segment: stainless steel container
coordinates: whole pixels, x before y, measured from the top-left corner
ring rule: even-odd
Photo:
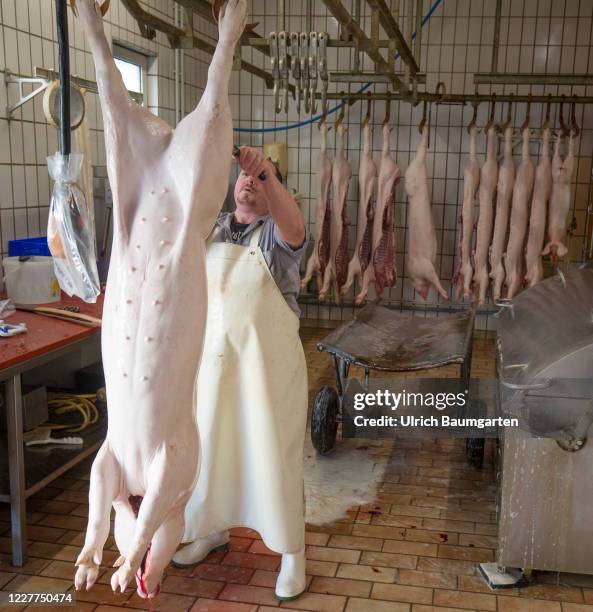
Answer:
[[[502,459],[498,566],[593,574],[593,439],[586,440],[587,434],[593,434],[593,363],[593,268],[573,268],[564,277],[555,276],[520,294],[500,316],[498,344],[498,370],[501,387],[502,410],[521,418],[522,427],[506,429],[502,442]]]

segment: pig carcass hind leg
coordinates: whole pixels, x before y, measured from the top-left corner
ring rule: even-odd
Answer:
[[[75,587],[77,591],[84,586],[87,590],[91,588],[97,580],[104,546],[110,531],[110,517],[112,504],[119,492],[121,481],[121,472],[119,464],[108,443],[106,441],[101,447],[92,466],[90,480],[88,525],[83,549],[77,559],[76,564]]]
[[[123,592],[140,567],[147,550],[160,526],[165,530],[169,539],[177,538],[176,547],[183,536],[176,526],[169,523],[165,525],[165,519],[176,512],[182,512],[194,480],[195,470],[188,469],[187,448],[178,462],[173,452],[168,453],[163,446],[157,452],[151,464],[148,475],[148,487],[141,503],[132,540],[124,561],[111,578],[111,584],[114,591],[118,589]],[[195,450],[195,461],[190,464],[198,466],[198,445],[196,439]],[[183,484],[178,482],[182,473],[185,477]],[[179,491],[186,491],[181,497]]]

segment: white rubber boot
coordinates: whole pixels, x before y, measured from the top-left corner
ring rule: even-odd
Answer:
[[[172,559],[172,564],[176,567],[182,568],[191,567],[203,561],[208,555],[211,552],[228,549],[229,533],[227,530],[221,532],[215,533],[206,538],[199,539],[185,546],[176,552]]]
[[[306,566],[305,553],[305,548],[294,554],[283,554],[282,559],[280,572],[276,583],[275,594],[278,599],[284,601],[290,601],[299,597],[306,590],[306,579],[305,570]]]

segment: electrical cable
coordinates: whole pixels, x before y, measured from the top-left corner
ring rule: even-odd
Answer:
[[[55,429],[65,429],[72,433],[82,431],[90,425],[96,424],[99,419],[99,412],[95,404],[96,398],[96,394],[50,394],[48,401],[48,408],[52,414],[58,416],[77,412],[82,416],[82,421],[79,425],[73,424],[62,424],[52,423],[43,425],[44,428]]]
[[[309,119],[293,124],[284,126],[269,128],[234,128],[234,132],[247,133],[262,133],[288,131],[288,130],[303,127],[314,123],[321,119],[323,115],[319,114]],[[443,0],[436,0],[427,13],[422,19],[421,26],[423,27],[429,20],[442,1]],[[357,94],[363,93],[373,84],[369,82],[363,85]],[[328,110],[327,115],[334,113],[339,110],[341,105],[338,105],[333,108]],[[416,37],[416,32],[413,32],[412,37],[413,41]],[[396,60],[400,57],[399,52],[396,56]]]

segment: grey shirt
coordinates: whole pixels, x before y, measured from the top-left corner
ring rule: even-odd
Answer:
[[[300,287],[300,279],[299,264],[306,247],[307,236],[300,247],[294,248],[280,237],[273,219],[269,214],[258,218],[247,227],[238,241],[233,240],[231,225],[234,213],[222,212],[215,223],[223,230],[214,237],[214,242],[228,242],[248,246],[252,232],[262,225],[258,246],[262,251],[264,258],[277,285],[291,309],[300,317],[300,310],[298,306],[297,299]]]

